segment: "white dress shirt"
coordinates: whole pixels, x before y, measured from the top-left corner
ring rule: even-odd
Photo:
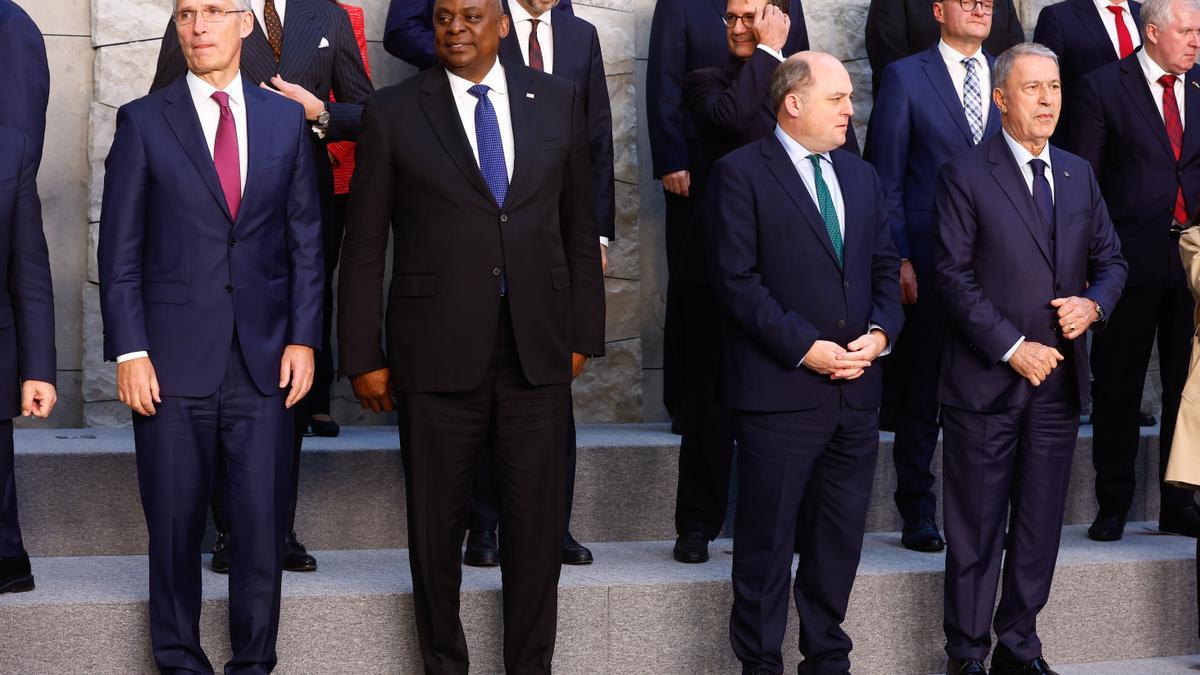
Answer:
[[[964,58],[974,60],[980,88],[980,99],[982,114],[982,128],[986,130],[990,112],[991,94],[991,75],[989,66],[981,48],[971,55],[963,54],[952,48],[943,40],[939,39],[938,49],[947,69],[961,105],[964,101],[964,91],[967,72],[966,67],[962,62]]]
[[[1148,84],[1156,107],[1165,124],[1162,99],[1164,91],[1163,85],[1158,82],[1159,78],[1168,73],[1146,54],[1145,50],[1139,50],[1136,56]],[[1184,90],[1186,83],[1186,74],[1180,74],[1173,87],[1173,91],[1179,111],[1182,128],[1186,129],[1185,96]]]
[[[211,96],[219,90],[189,71],[185,79],[200,122],[210,156],[213,157],[217,130],[220,119],[220,106]],[[228,94],[230,108],[233,115],[238,146],[241,192],[244,192],[247,176],[247,127],[245,101],[240,72],[222,91]],[[146,350],[119,355],[115,361],[119,363],[149,356]]]
[[[1115,55],[1120,55],[1119,43],[1114,14],[1106,7],[1113,6],[1122,7],[1121,17],[1130,36],[1132,46],[1136,49],[1141,43],[1140,32],[1133,19],[1128,2],[1123,1],[1114,5],[1108,0],[1094,0],[1096,7],[1109,38],[1113,46]]]
[[[512,22],[512,30],[515,31],[525,65],[529,65],[529,46],[533,17],[515,0],[509,3],[509,11]],[[554,41],[552,27],[552,19],[555,9],[550,9],[537,18],[539,22],[537,29],[538,41],[541,48],[544,70],[547,74],[553,74],[554,56]]]
[[[507,84],[503,67],[498,58],[492,68],[479,84],[487,85],[490,89],[486,95],[494,108],[500,132],[507,174],[510,182],[512,178],[515,158],[515,145]],[[456,107],[464,130],[478,165],[480,160],[475,123],[475,111],[479,99],[467,91],[476,84],[446,70]]]
[[[265,5],[265,0],[251,0],[251,4],[253,12],[264,34],[266,33],[266,25],[264,17]],[[284,24],[286,11],[286,0],[276,0],[274,2],[280,21],[281,26]]]

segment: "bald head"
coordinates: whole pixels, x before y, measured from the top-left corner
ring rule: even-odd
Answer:
[[[806,51],[793,55],[777,68],[772,79],[771,90],[780,126],[794,139],[813,152],[822,153],[843,146],[853,110],[851,99],[853,87],[845,67],[833,56],[822,52]]]

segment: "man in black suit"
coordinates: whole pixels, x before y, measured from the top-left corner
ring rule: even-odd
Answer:
[[[343,229],[334,202],[332,169],[327,150],[328,141],[355,140],[364,101],[373,92],[347,13],[326,0],[248,0],[253,8],[253,31],[244,41],[240,72],[252,83],[271,88],[303,105],[311,128],[312,151],[320,200],[326,279],[324,306],[323,345],[317,356],[318,372],[330,373],[333,368],[330,346],[332,314],[332,281]],[[296,410],[289,524],[284,566],[289,571],[315,571],[317,563],[295,536],[295,517],[302,438],[311,424],[316,432],[333,423],[330,419],[312,420],[307,398]],[[151,92],[159,90],[185,74],[187,69],[172,23],[166,27]],[[218,533],[212,561],[213,571],[228,572],[228,518],[224,507],[225,475],[219,467],[213,495],[213,514]],[[337,435],[335,426],[323,435]],[[327,396],[329,392],[318,392],[309,396]],[[331,91],[337,102],[329,102]]]
[[[965,11],[974,11],[976,4],[982,4],[985,11],[992,13],[992,30],[983,44],[984,50],[993,55],[998,55],[1013,45],[1024,41],[1024,32],[1012,0],[871,0],[865,30],[865,43],[872,74],[872,94],[878,93],[886,66],[900,59],[923,51],[936,44],[940,37],[941,27],[934,19],[930,7],[933,2],[958,2]]]
[[[398,400],[417,631],[427,672],[466,672],[469,662],[459,611],[462,547],[471,483],[481,463],[489,464],[498,496],[504,590],[504,662],[507,672],[550,672],[556,631],[557,589],[566,526],[563,482],[571,404],[570,381],[585,357],[604,352],[604,292],[591,185],[586,114],[574,83],[496,58],[500,41],[511,27],[499,0],[439,0],[434,10],[435,46],[442,64],[374,95],[364,110],[342,254],[339,329],[341,361],[362,404],[374,410],[391,410],[393,390]],[[389,233],[393,242],[393,270],[386,317],[386,355],[381,348],[382,285]]]
[[[606,268],[608,244],[615,238],[615,213],[613,143],[611,112],[599,39],[595,26],[569,12],[552,12],[558,0],[504,0],[505,9],[510,18],[511,30],[500,42],[499,58],[564,78],[575,83],[582,97],[588,130],[593,192],[599,237],[602,268]],[[463,563],[474,566],[496,566],[499,562],[495,495],[485,466],[478,474],[472,496],[469,520],[469,530]],[[566,520],[569,526],[573,498],[576,455],[575,425],[572,411],[568,437],[569,449],[566,464]],[[577,542],[568,530],[564,539],[562,556],[564,564],[589,564],[594,561],[591,551]]]
[[[39,167],[43,148],[50,81],[45,46],[41,31],[20,6],[10,0],[0,0],[0,89],[11,104],[5,116],[3,124],[24,134],[34,150],[33,158],[35,170]]]
[[[1098,513],[1088,535],[1098,541],[1120,540],[1134,493],[1135,460],[1139,444],[1138,416],[1150,353],[1157,338],[1162,386],[1162,417],[1159,476],[1166,470],[1179,404],[1190,364],[1194,305],[1176,242],[1170,236],[1200,204],[1200,69],[1194,65],[1200,44],[1200,3],[1195,0],[1147,0],[1141,7],[1142,50],[1084,76],[1079,84],[1071,144],[1094,168],[1129,266],[1129,283],[1105,330],[1094,337],[1092,346],[1094,451]],[[1200,535],[1200,511],[1190,491],[1162,484],[1159,530],[1191,536]]]

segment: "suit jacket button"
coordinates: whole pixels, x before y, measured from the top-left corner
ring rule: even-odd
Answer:
[[[497,277],[501,275],[501,269],[498,267],[494,267],[492,270],[492,276]]]
[[[500,217],[500,222],[505,223],[508,221],[508,216],[505,214],[501,214]]]
[[[846,324],[845,320],[838,320],[837,325],[838,328],[844,328]]]
[[[236,239],[230,239],[229,242],[229,246],[230,248],[235,247],[238,243]]]
[[[846,280],[843,284],[843,287],[848,289],[850,287],[850,283],[847,281]]]
[[[232,285],[226,285],[225,288],[226,292],[232,294],[234,291],[234,286]]]

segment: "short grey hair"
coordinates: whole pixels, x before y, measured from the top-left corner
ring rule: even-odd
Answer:
[[[809,59],[795,55],[786,60],[777,67],[773,74],[770,89],[773,104],[776,111],[781,107],[785,98],[790,94],[795,93],[804,98],[807,91],[816,82]]]
[[[253,11],[251,0],[231,0],[235,10],[252,13]],[[178,9],[179,0],[172,0],[171,4],[172,14]]]
[[[1141,26],[1140,30],[1143,44],[1146,40],[1146,27],[1151,24],[1162,30],[1175,21],[1174,5],[1177,1],[1194,11],[1200,11],[1200,0],[1143,0],[1142,7],[1140,12]]]
[[[992,83],[994,88],[1003,89],[1017,59],[1022,56],[1036,56],[1050,58],[1058,65],[1058,58],[1055,52],[1042,44],[1034,42],[1025,42],[1014,45],[1002,53],[996,60],[992,69]]]

